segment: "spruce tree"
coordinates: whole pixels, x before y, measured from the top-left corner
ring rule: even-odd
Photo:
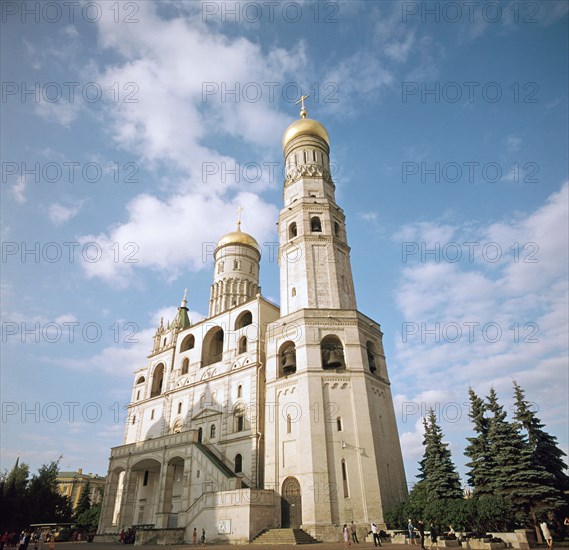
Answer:
[[[493,467],[491,455],[489,451],[488,432],[488,420],[485,416],[486,408],[484,401],[476,394],[472,388],[469,388],[469,396],[471,405],[469,415],[474,425],[474,431],[477,435],[474,437],[467,438],[468,444],[464,453],[470,460],[466,465],[469,469],[467,476],[469,485],[473,488],[473,496],[476,497],[486,494],[491,494],[491,489],[489,484]]]
[[[83,513],[89,510],[91,507],[90,495],[91,489],[90,481],[88,480],[82,490],[76,507],[74,511],[74,515],[76,518]]]
[[[512,505],[516,511],[519,520],[528,522],[528,514],[535,526],[537,524],[536,515],[540,511],[556,509],[563,505],[558,493],[552,486],[553,476],[540,465],[534,462],[532,450],[524,436],[520,433],[516,424],[507,421],[503,407],[499,405],[496,393],[492,387],[487,400],[487,409],[492,415],[489,419],[488,435],[489,449],[493,464],[489,485],[495,495],[502,497]]]
[[[425,450],[423,459],[420,463],[420,473],[418,477],[425,483],[428,502],[445,499],[462,498],[463,494],[458,474],[452,460],[448,444],[443,442],[443,432],[437,423],[434,411],[430,408],[428,418],[423,420],[425,432],[424,441]]]
[[[554,476],[554,487],[561,492],[569,491],[569,478],[565,472],[567,466],[562,458],[567,455],[557,445],[557,439],[543,430],[544,426],[534,412],[526,399],[523,389],[514,381],[515,401],[516,411],[514,417],[521,427],[527,433],[528,441],[533,453],[534,461]]]

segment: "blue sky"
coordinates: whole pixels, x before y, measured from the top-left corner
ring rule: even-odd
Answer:
[[[159,317],[172,317],[186,287],[193,321],[207,314],[212,265],[207,245],[234,228],[236,207],[244,205],[243,228],[263,244],[261,279],[264,296],[278,302],[278,266],[270,254],[282,199],[282,132],[299,115],[294,100],[308,91],[307,109],[330,131],[337,200],[344,207],[359,310],[381,322],[408,480],[413,482],[421,452],[421,414],[434,405],[461,474],[465,474],[462,452],[470,429],[466,403],[468,386],[485,395],[493,384],[506,407],[511,405],[512,379],[518,380],[565,451],[568,445],[567,290],[568,99],[566,2],[377,2],[292,2],[272,5],[260,2],[101,2],[2,4],[2,258],[1,469],[10,468],[18,453],[34,468],[63,454],[62,467],[105,474],[110,447],[122,444],[124,407],[130,396],[133,371],[144,364]]]

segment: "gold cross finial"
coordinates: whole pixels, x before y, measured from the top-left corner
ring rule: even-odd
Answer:
[[[309,94],[305,95],[301,95],[300,99],[294,104],[297,104],[301,103],[301,109],[300,114],[301,118],[306,118],[307,114],[304,103],[304,100],[311,96]]]
[[[238,230],[240,230],[241,220],[241,211],[244,210],[244,207],[240,206],[236,211],[237,215],[237,226]]]

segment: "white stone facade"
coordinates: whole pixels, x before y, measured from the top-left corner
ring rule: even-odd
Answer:
[[[385,511],[406,497],[406,485],[380,326],[357,310],[344,214],[336,202],[329,167],[329,147],[323,126],[303,118],[304,124],[284,146],[286,169],[284,206],[279,218],[281,304],[279,308],[261,296],[259,284],[259,247],[251,236],[238,230],[223,237],[216,248],[209,318],[193,325],[188,320],[185,298],[173,323],[158,326],[147,364],[136,371],[123,445],[112,449],[99,529],[100,537],[134,525],[145,525],[163,533],[144,540],[174,540],[191,542],[193,529],[206,529],[207,541],[246,542],[267,528],[301,527],[320,540],[340,540],[341,524],[354,520],[357,524],[382,523]],[[316,124],[318,132],[305,132]]]

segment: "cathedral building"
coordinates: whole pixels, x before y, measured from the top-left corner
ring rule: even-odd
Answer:
[[[366,534],[370,523],[384,524],[384,513],[406,497],[406,484],[380,325],[357,309],[344,212],[335,200],[335,187],[330,174],[330,138],[323,124],[308,118],[303,104],[301,118],[290,125],[282,136],[285,162],[284,203],[278,220],[280,285],[280,308],[263,297],[259,283],[260,248],[254,237],[242,231],[238,220],[236,231],[223,236],[216,245],[208,317],[197,323],[190,322],[185,294],[175,319],[157,327],[147,364],[135,372],[123,445],[112,448],[98,533],[100,541],[132,526],[139,526],[137,542],[162,543],[191,542],[193,530],[205,529],[208,542],[248,542],[267,530],[282,528],[302,529],[317,540],[340,541],[342,524],[353,520]]]

